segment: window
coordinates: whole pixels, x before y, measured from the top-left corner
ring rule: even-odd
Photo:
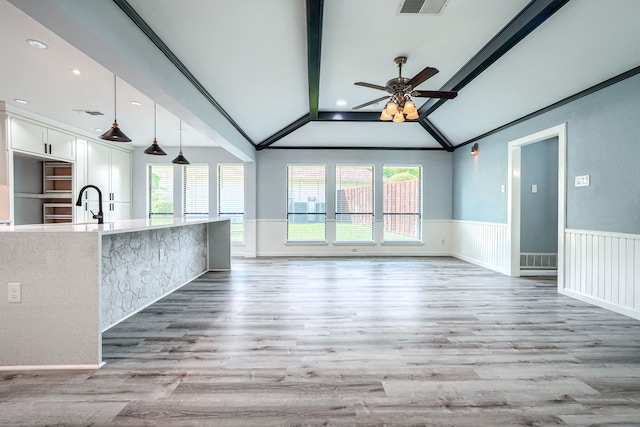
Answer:
[[[336,241],[374,241],[374,189],[373,184],[374,170],[373,166],[344,166],[336,165]]]
[[[218,167],[218,218],[230,218],[231,226],[231,242],[244,242],[244,168],[243,164],[220,164]]]
[[[201,217],[209,215],[209,167],[206,163],[205,165],[187,165],[183,166],[183,217]]]
[[[173,165],[147,165],[147,214],[148,218],[155,218],[165,216],[174,216],[173,203]]]
[[[383,166],[384,181],[383,186],[383,197],[384,241],[421,241],[421,209],[422,205],[421,198],[422,191],[421,186],[421,166]]]
[[[326,165],[288,165],[287,170],[287,192],[288,196],[287,213],[287,241],[326,241],[326,205],[325,198],[326,176]]]

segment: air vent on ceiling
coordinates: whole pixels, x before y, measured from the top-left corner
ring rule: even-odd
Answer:
[[[101,115],[99,116],[104,115],[103,113],[98,111],[94,111],[78,109],[71,110],[78,113],[83,113],[83,112],[89,115],[96,116]]]
[[[436,15],[440,15],[446,6],[449,0],[406,0],[399,6],[398,14],[419,14]]]

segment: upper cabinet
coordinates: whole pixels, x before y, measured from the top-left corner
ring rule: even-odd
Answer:
[[[12,117],[10,120],[10,131],[11,149],[37,155],[41,156],[75,161],[75,136],[34,123]]]

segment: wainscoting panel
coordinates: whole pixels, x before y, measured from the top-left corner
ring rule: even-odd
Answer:
[[[561,292],[585,301],[640,319],[640,235],[579,230],[566,230],[565,237],[566,241],[565,258],[565,285]]]
[[[453,243],[451,236],[451,220],[422,220],[422,242],[351,242],[343,242],[335,243],[335,221],[327,220],[326,229],[327,242],[301,242],[287,243],[286,238],[287,224],[286,220],[271,219],[269,220],[256,220],[256,256],[261,257],[329,256],[353,257],[368,256],[450,256]],[[376,221],[376,232],[379,237],[382,232],[382,221]]]
[[[452,221],[452,255],[458,258],[505,274],[509,274],[509,267],[510,263],[508,245],[507,247],[507,224],[465,221]]]

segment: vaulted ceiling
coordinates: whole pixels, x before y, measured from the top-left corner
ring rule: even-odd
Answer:
[[[22,108],[89,132],[109,126],[113,109],[113,74],[118,75],[118,121],[135,145],[148,146],[153,136],[153,102],[158,102],[157,141],[169,147],[178,145],[178,121],[183,120],[185,145],[219,145],[244,160],[251,160],[259,149],[290,148],[381,148],[453,150],[499,128],[640,71],[640,0],[447,0],[439,13],[400,13],[403,6],[420,5],[425,0],[189,0],[124,0],[79,2],[71,0],[0,0],[0,54],[10,66],[0,68],[0,100],[29,99]],[[352,107],[386,95],[379,90],[354,85],[358,80],[382,86],[398,72],[393,60],[400,55],[409,58],[401,73],[410,78],[429,65],[440,71],[417,87],[421,90],[458,90],[458,97],[445,102],[418,97],[419,120],[400,123],[381,122],[378,118],[385,101],[354,111]],[[44,51],[27,46],[25,39],[38,39],[50,45]],[[90,116],[76,110],[101,111],[106,116]],[[70,76],[71,67],[82,70],[81,76]],[[439,0],[426,0],[426,6],[437,4]],[[142,105],[132,107],[130,100],[140,101]]]

